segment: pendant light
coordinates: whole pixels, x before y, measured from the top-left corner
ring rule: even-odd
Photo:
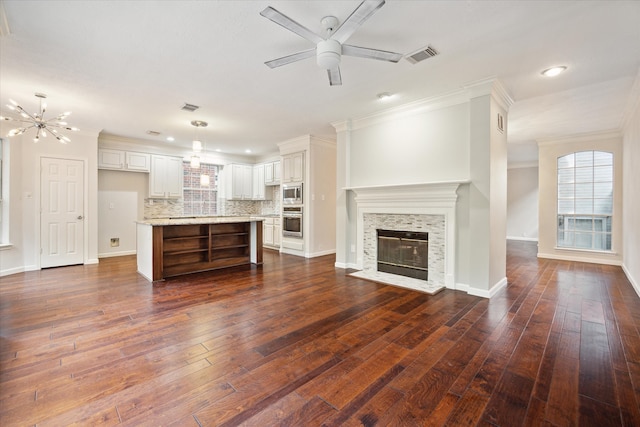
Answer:
[[[196,154],[202,152],[202,143],[198,137],[198,128],[208,126],[207,122],[196,120],[190,122],[192,126],[196,127],[195,139],[193,140],[192,149],[195,153],[191,156],[190,163],[190,167],[196,169],[200,168],[200,157]]]
[[[198,128],[203,127],[203,128],[208,126],[207,122],[197,120],[191,122],[192,126],[196,127],[196,138],[193,142],[193,148],[192,146],[194,152],[202,152],[203,156],[205,153],[204,144],[198,137]],[[210,186],[210,179],[209,175],[203,173],[200,177],[200,185],[206,187]],[[191,158],[191,168],[200,168],[200,157],[195,154]]]

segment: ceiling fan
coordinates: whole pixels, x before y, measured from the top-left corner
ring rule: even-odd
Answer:
[[[304,38],[314,43],[317,47],[265,62],[271,69],[315,56],[319,67],[327,69],[330,85],[341,85],[342,81],[339,67],[342,55],[346,55],[373,59],[397,63],[403,56],[402,54],[344,44],[349,37],[368,19],[385,4],[385,0],[364,0],[338,28],[338,19],[333,16],[325,16],[321,21],[323,27],[326,31],[326,37],[319,35],[298,23],[270,6],[265,9],[259,14]]]

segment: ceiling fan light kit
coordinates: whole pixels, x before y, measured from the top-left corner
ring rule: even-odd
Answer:
[[[342,84],[341,75],[339,67],[342,55],[346,55],[397,63],[403,56],[402,54],[380,50],[360,47],[344,44],[349,37],[368,19],[385,4],[385,0],[364,0],[338,28],[339,20],[333,16],[326,16],[321,19],[321,24],[326,33],[326,37],[319,35],[271,7],[266,8],[259,14],[264,17],[315,44],[316,48],[303,51],[265,62],[271,69],[309,58],[315,55],[318,66],[327,70],[330,84],[333,86]]]
[[[329,70],[333,69],[339,66],[340,64],[342,52],[342,47],[339,42],[332,39],[328,39],[319,43],[316,48],[316,53],[317,63],[321,68]]]

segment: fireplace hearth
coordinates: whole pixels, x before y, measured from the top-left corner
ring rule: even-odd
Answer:
[[[377,271],[428,281],[428,233],[424,232],[403,231],[391,230],[377,229]]]

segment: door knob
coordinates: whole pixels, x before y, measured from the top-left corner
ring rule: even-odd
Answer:
[[[82,220],[83,218],[82,214],[81,216],[80,214],[77,218],[78,220]]]

